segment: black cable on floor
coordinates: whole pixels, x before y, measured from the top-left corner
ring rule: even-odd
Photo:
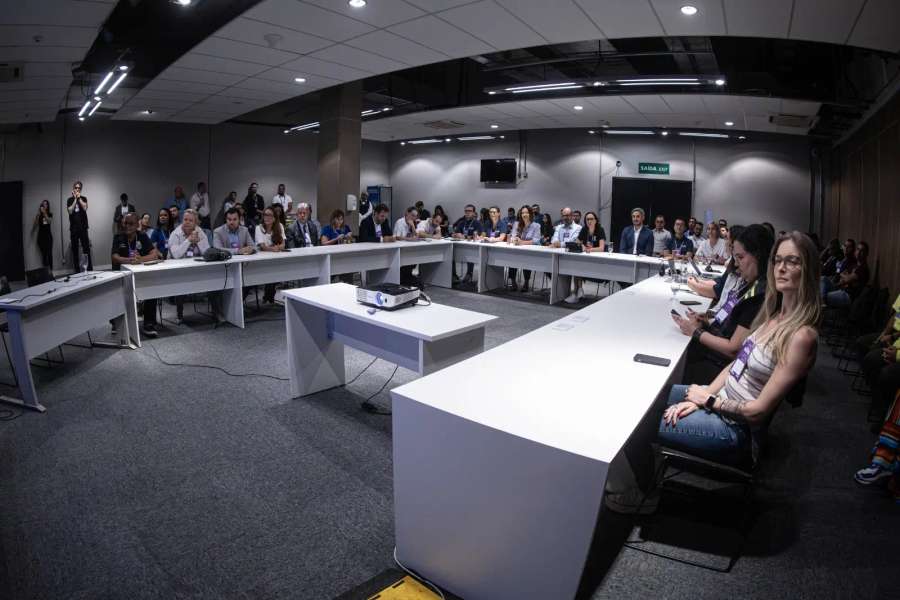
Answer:
[[[26,411],[22,410],[18,411],[18,412],[11,409],[0,409],[0,421],[11,421],[16,419],[22,415]]]
[[[158,361],[167,366],[180,367],[190,367],[212,369],[231,377],[258,377],[267,378],[279,381],[290,381],[290,379],[265,374],[255,373],[232,373],[220,367],[212,365],[195,364],[189,363],[174,363],[168,362],[161,358],[156,348],[152,345],[146,344],[153,352]]]
[[[361,405],[362,408],[368,412],[373,414],[389,416],[393,412],[381,410],[378,406],[371,402],[371,400],[382,392],[394,377],[400,365],[396,365],[390,377],[385,382],[378,391],[367,398]]]

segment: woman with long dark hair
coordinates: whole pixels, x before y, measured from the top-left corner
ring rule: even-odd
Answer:
[[[260,251],[265,252],[282,252],[285,248],[285,234],[283,226],[276,216],[276,211],[274,206],[268,206],[263,210],[262,217],[262,221],[256,228],[254,239]],[[264,293],[263,302],[273,304],[275,300],[275,292],[276,286],[273,282],[264,286]]]
[[[163,259],[168,258],[168,240],[173,228],[173,223],[170,217],[170,211],[166,208],[161,208],[158,213],[157,226],[153,231],[150,237],[152,242]]]
[[[510,238],[510,243],[514,245],[532,245],[539,244],[541,234],[539,225],[532,221],[532,209],[527,205],[523,205],[519,212],[517,221],[514,226]],[[518,272],[516,268],[508,268],[509,286],[512,291],[516,291],[519,289],[516,281]],[[527,293],[532,272],[523,268],[524,282],[521,291]]]
[[[52,251],[53,247],[52,226],[52,221],[53,217],[49,201],[45,199],[40,202],[39,209],[34,220],[34,227],[37,231],[37,244],[42,256],[42,265],[48,268],[52,272],[53,266]]]

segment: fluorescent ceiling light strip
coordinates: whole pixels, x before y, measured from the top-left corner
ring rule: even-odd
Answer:
[[[426,139],[424,140],[414,140],[407,142],[410,144],[424,144],[439,143],[443,141],[440,139]]]
[[[532,89],[523,89],[512,91],[513,94],[525,93],[536,92],[547,92],[561,90],[571,89],[575,89],[585,87],[582,85],[569,85],[571,86],[558,87],[554,88]]]
[[[619,83],[634,82],[675,82],[694,81],[698,81],[698,78],[639,78],[635,79],[619,79],[615,81]]]
[[[107,74],[98,87],[95,92],[96,93],[98,94],[102,92],[106,85],[112,77],[113,76],[113,72],[112,71]]]
[[[382,111],[370,110],[372,109],[368,110],[362,111],[361,116],[368,116]]]
[[[321,124],[318,122],[313,122],[306,124],[300,125],[290,128],[289,131],[300,131],[312,128],[317,127]]]
[[[123,72],[119,77],[112,85],[107,92],[107,95],[109,95],[115,90],[128,74],[127,72]]]
[[[460,141],[464,141],[485,140],[493,140],[495,136],[466,136],[456,138]]]
[[[90,106],[92,102],[93,101],[89,99],[83,106],[79,112],[78,115],[80,118]]]
[[[694,137],[717,138],[727,138],[731,137],[727,134],[715,133],[685,132],[679,132],[678,135],[681,136]]]
[[[631,82],[627,83],[621,83],[617,85],[624,86],[659,86],[688,85],[693,86],[700,85],[700,82],[692,81],[686,81],[682,82],[666,82],[644,83],[635,83]]]
[[[575,85],[575,82],[560,82],[560,83],[529,85],[513,87],[509,88],[505,88],[505,91],[511,91],[529,89],[533,89],[550,88],[564,86],[570,86]]]
[[[88,116],[92,116],[97,110],[102,103],[102,101],[98,101],[94,107],[88,114]]]
[[[604,129],[603,131],[608,134],[619,135],[652,135],[655,133],[653,131],[643,130],[620,130]]]

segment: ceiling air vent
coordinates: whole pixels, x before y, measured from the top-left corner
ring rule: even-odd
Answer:
[[[438,120],[434,121],[428,122],[423,123],[424,126],[435,129],[439,129],[443,130],[450,129],[455,129],[465,127],[465,123],[449,120]]]
[[[20,82],[24,80],[24,63],[0,63],[0,83]]]
[[[769,119],[770,123],[779,126],[797,128],[809,129],[813,124],[815,117],[803,115],[782,114],[784,113],[776,115],[770,115]]]

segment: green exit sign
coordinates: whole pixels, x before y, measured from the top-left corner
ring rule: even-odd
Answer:
[[[670,170],[668,163],[661,163],[639,162],[639,174],[669,175]]]

